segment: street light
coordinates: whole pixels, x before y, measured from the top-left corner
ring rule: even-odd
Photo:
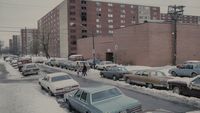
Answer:
[[[92,31],[91,30],[92,40],[92,49],[93,63],[93,68],[95,68],[96,64],[96,60],[95,62],[96,58],[95,60],[96,55],[95,46],[94,36],[94,32]],[[80,26],[87,30],[89,29],[81,24],[80,25]],[[76,24],[72,22],[71,24],[70,22],[70,26],[72,26]]]

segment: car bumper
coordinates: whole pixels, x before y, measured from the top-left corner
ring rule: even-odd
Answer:
[[[62,95],[64,95],[66,93],[79,89],[79,87],[73,87],[75,88],[70,88],[66,89],[66,87],[64,90],[60,90],[59,92],[59,90],[55,92],[54,93],[55,96]]]

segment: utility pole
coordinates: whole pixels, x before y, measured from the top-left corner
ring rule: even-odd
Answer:
[[[183,14],[184,10],[182,9],[186,6],[182,6],[170,5],[172,6],[168,6],[168,13],[171,17],[172,23],[172,31],[173,29],[172,36],[172,64],[175,65],[176,65],[177,55],[177,23],[179,20],[182,15],[183,17]]]

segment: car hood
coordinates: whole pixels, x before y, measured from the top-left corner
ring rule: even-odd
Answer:
[[[99,102],[93,104],[94,106],[95,107],[104,113],[108,112],[111,113],[115,113],[126,110],[127,109],[133,108],[135,105],[135,107],[141,105],[138,101],[139,100],[136,100],[126,96],[120,96],[118,97],[117,97],[103,101]]]
[[[78,82],[74,81],[76,80],[70,79],[68,80],[59,81],[55,82],[52,82],[53,87],[56,88],[62,88],[76,85],[79,85]]]

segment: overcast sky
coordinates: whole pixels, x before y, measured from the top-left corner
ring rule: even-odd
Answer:
[[[20,29],[25,27],[30,28],[36,28],[37,26],[37,20],[39,19],[56,6],[64,0],[0,0],[0,40],[4,41],[4,45],[8,46],[8,40],[13,37],[12,36],[12,35],[19,34]],[[186,6],[184,14],[189,15],[195,15],[200,16],[200,0],[97,0],[100,1],[109,1],[123,3],[128,3],[140,5],[160,6],[161,8],[161,12],[167,13],[167,6],[170,5],[182,5]],[[10,32],[12,31],[19,31],[17,32]]]

